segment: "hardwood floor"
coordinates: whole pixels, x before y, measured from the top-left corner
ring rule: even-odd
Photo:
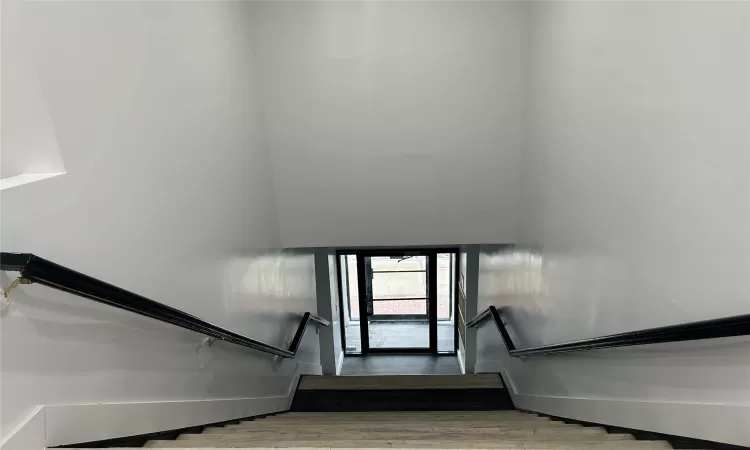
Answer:
[[[402,375],[461,374],[456,355],[437,356],[433,355],[369,355],[367,356],[346,356],[343,363],[341,375]]]

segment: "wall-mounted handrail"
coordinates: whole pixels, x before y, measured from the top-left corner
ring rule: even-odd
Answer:
[[[518,357],[562,353],[587,350],[653,344],[670,342],[687,341],[737,336],[750,335],[750,314],[687,323],[640,330],[555,344],[519,349],[515,346],[498,309],[491,306],[467,323],[467,327],[476,327],[489,318],[493,319],[511,356]]]
[[[308,324],[312,322],[317,326],[330,326],[329,321],[309,312],[304,313],[288,349],[285,349],[261,342],[231,331],[179,310],[60,265],[29,253],[13,253],[1,252],[0,257],[0,270],[20,272],[21,279],[40,284],[138,314],[200,333],[204,335],[285,358],[294,358]]]

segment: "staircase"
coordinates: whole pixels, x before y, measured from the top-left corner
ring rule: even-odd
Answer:
[[[397,448],[412,449],[431,448],[454,449],[582,449],[634,450],[669,449],[670,445],[662,441],[637,441],[629,434],[607,434],[604,429],[569,425],[519,411],[500,411],[496,412],[408,412],[322,413],[300,413],[290,412],[264,419],[247,421],[234,425],[207,428],[198,434],[182,434],[175,440],[151,440],[144,447],[157,448],[211,449],[216,448]]]
[[[148,448],[207,449],[230,448],[324,448],[483,449],[570,449],[643,450],[672,449],[668,442],[657,440],[636,440],[629,434],[608,434],[604,428],[568,424],[531,413],[514,410],[500,379],[497,375],[453,376],[429,376],[331,377],[305,377],[301,381],[290,411],[267,417],[244,420],[223,425],[187,430],[172,439],[151,438],[142,445]]]

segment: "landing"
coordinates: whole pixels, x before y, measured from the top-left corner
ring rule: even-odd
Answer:
[[[423,375],[436,374],[444,375],[461,373],[456,356],[414,355],[374,355],[370,356],[346,356],[342,366],[341,375]]]
[[[305,376],[301,379],[298,390],[347,390],[422,389],[499,389],[504,387],[500,377],[496,374],[470,374],[468,375],[408,375],[386,376]]]

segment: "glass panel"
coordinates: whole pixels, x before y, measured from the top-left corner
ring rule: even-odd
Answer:
[[[358,354],[362,352],[361,342],[358,298],[357,273],[356,256],[352,255],[340,255],[339,265],[341,273],[341,289],[345,335],[345,354]]]
[[[438,320],[449,320],[452,318],[451,297],[451,280],[452,264],[451,257],[454,255],[447,253],[440,253],[437,258],[437,300]]]
[[[341,291],[340,293],[343,316],[347,325],[351,319],[349,299],[350,292],[348,275],[347,258],[344,254],[339,257],[339,267],[341,283]]]
[[[455,298],[454,286],[455,284],[455,254],[449,253],[440,253],[437,257],[437,289],[438,341],[438,352],[453,352],[455,349],[454,330],[455,316],[454,312]]]
[[[427,298],[427,287],[426,272],[390,272],[382,273],[374,272],[372,282],[373,299],[392,299],[415,298]]]
[[[427,315],[427,299],[422,300],[399,300],[389,301],[391,300],[381,301],[377,300],[373,302],[373,315],[378,316],[404,316]]]
[[[429,332],[427,290],[427,256],[400,256],[398,257],[373,257],[368,259],[372,270],[371,286],[373,315],[368,318],[369,338],[370,348],[375,349],[417,348],[424,349],[429,348]]]
[[[349,309],[351,320],[358,320],[360,316],[359,307],[359,293],[358,282],[357,263],[357,259],[355,255],[346,255],[347,264],[346,265],[348,273],[347,274],[349,298]]]
[[[404,256],[402,257],[371,257],[372,269],[375,272],[390,271],[427,271],[427,256]]]

